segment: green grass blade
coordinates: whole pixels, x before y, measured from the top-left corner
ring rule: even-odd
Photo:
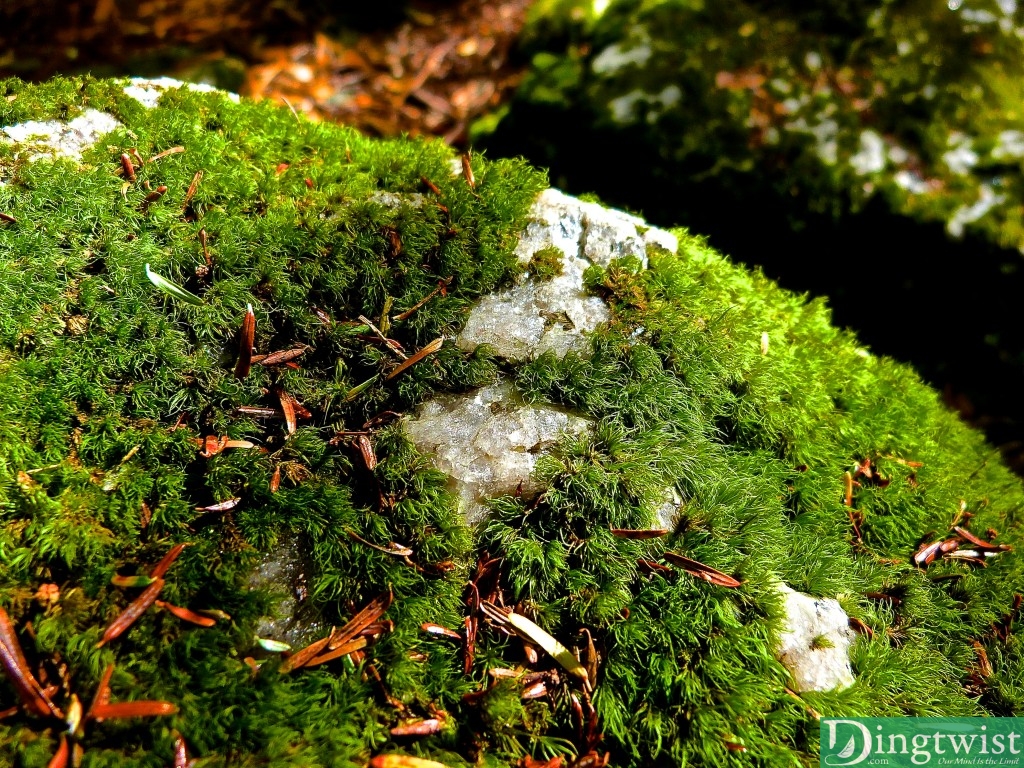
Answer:
[[[144,266],[148,278],[156,287],[174,298],[194,306],[202,306],[204,302],[201,298],[177,285],[151,270],[149,263]]]

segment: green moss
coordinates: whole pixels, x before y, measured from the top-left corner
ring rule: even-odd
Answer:
[[[977,434],[960,424],[908,368],[864,352],[850,334],[833,328],[823,303],[797,297],[726,261],[682,230],[679,255],[652,248],[649,270],[630,260],[588,273],[588,285],[610,298],[615,319],[595,335],[590,356],[544,357],[510,371],[524,396],[577,408],[598,421],[594,434],[567,441],[537,468],[549,489],[538,501],[498,498],[482,531],[466,529],[444,477],[417,453],[394,421],[372,429],[378,464],[371,474],[338,434],[442,391],[463,391],[495,379],[498,365],[482,351],[468,356],[451,343],[392,380],[384,376],[395,364],[362,321],[392,310],[390,335],[411,351],[459,330],[474,299],[514,278],[516,237],[545,178],[520,162],[475,160],[476,190],[449,172],[452,151],[435,141],[372,141],[344,128],[297,121],[288,110],[175,89],[151,112],[117,95],[117,83],[59,81],[41,86],[1,84],[0,124],[61,109],[71,94],[97,92],[123,124],[77,163],[11,160],[11,179],[0,188],[0,210],[16,218],[0,228],[0,595],[33,665],[60,656],[75,692],[87,701],[107,664],[116,661],[112,700],[167,699],[181,708],[173,717],[88,725],[85,766],[171,764],[176,729],[206,765],[365,765],[371,755],[402,750],[456,766],[580,752],[568,682],[550,683],[549,696],[523,702],[516,680],[501,682],[475,702],[462,696],[488,687],[491,667],[513,668],[524,659],[519,641],[483,628],[469,676],[456,645],[424,636],[422,622],[462,627],[470,566],[486,552],[501,557],[499,584],[505,599],[567,644],[584,650],[587,629],[601,658],[593,699],[614,765],[792,763],[813,760],[818,725],[812,714],[1010,714],[1024,711],[1019,619],[998,633],[1024,569],[1015,552],[1002,553],[983,571],[945,560],[919,570],[909,561],[920,540],[948,528],[966,510],[973,531],[994,527],[1019,549],[1024,490]],[[310,600],[329,622],[341,624],[370,599],[391,588],[393,629],[368,649],[370,666],[338,663],[281,676],[272,657],[255,676],[245,662],[270,596],[243,586],[257,557],[287,537],[307,544]],[[776,579],[813,594],[836,596],[876,633],[853,647],[857,684],[844,691],[792,697],[771,646],[782,619]],[[149,610],[122,638],[96,649],[103,628],[133,597],[110,577],[146,571],[176,542],[192,542],[169,572],[162,597],[176,605],[224,610],[233,617],[208,630],[187,626],[164,611]],[[62,726],[20,713],[0,722],[0,764],[46,766]],[[309,344],[298,369],[255,367],[243,381],[232,376],[245,305],[255,308],[258,352]],[[744,580],[734,591],[642,567],[671,548]],[[283,424],[237,415],[238,405],[277,406],[275,387],[286,389],[314,414],[289,436]],[[683,497],[679,523],[663,540],[615,538],[609,529],[649,526],[668,486]],[[450,716],[438,734],[413,741],[389,736],[400,715],[387,696],[403,702],[412,718],[440,708]],[[843,475],[869,457],[888,484],[862,482],[853,501],[863,518],[856,538],[843,499]],[[135,146],[144,159],[175,145],[186,150],[141,167],[136,184],[123,187],[119,155]],[[233,449],[202,459],[195,439],[211,435],[250,440],[267,451]],[[203,298],[201,307],[178,302],[146,280],[145,265]],[[974,639],[983,644],[994,669],[978,693]],[[348,531],[384,548],[392,541],[412,549],[411,564],[352,539]],[[57,584],[61,596],[53,604],[33,597],[42,584]],[[234,497],[240,505],[219,514],[196,509]],[[169,190],[145,209],[146,183]],[[442,201],[429,196],[421,175],[442,189]],[[213,266],[207,272],[199,231],[204,230]],[[395,318],[433,292],[432,298],[401,322]],[[203,177],[187,206],[186,191],[200,169]],[[0,681],[0,701],[15,701],[10,685]]]
[[[550,246],[537,250],[531,258],[528,267],[529,273],[537,279],[543,281],[562,274],[564,255],[560,249],[554,246]]]
[[[833,641],[826,635],[817,635],[812,640],[811,646],[815,649],[825,649],[834,647]]]

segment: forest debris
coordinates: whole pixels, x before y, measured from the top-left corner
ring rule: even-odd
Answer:
[[[406,359],[385,377],[389,380],[397,376],[411,366],[428,356],[440,350],[444,342],[443,336],[428,344]]]
[[[63,719],[63,715],[53,703],[31,671],[25,658],[8,615],[4,609],[0,606],[0,662],[10,682],[27,710],[34,714],[44,717],[53,716]]]
[[[98,648],[115,639],[129,629],[156,600],[165,583],[164,578],[155,578],[153,582],[134,600],[124,610],[106,629],[101,639],[94,647]]]
[[[256,318],[251,303],[247,303],[239,337],[239,350],[238,357],[234,371],[234,376],[240,380],[245,379],[249,374],[252,361],[255,334]]]
[[[524,616],[507,609],[502,609],[488,601],[482,601],[481,607],[485,615],[500,626],[506,625],[515,630],[517,634],[539,647],[552,657],[568,672],[581,681],[587,690],[591,686],[587,670],[576,658],[569,649],[542,628]]]
[[[728,575],[711,567],[671,551],[666,551],[663,556],[671,563],[681,568],[690,575],[714,585],[731,588],[741,587],[743,583]]]

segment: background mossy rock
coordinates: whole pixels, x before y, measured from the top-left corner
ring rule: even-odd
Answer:
[[[748,0],[711,4],[686,0],[592,2],[579,0],[546,0],[533,7],[527,43],[535,50],[531,74],[520,90],[521,102],[589,114],[595,127],[647,145],[633,148],[643,157],[658,156],[662,162],[645,170],[651,179],[672,179],[680,186],[719,176],[723,185],[744,185],[754,170],[781,195],[797,197],[811,209],[839,212],[858,208],[874,195],[882,195],[894,210],[926,221],[941,220],[954,238],[972,228],[1005,248],[1023,248],[1024,152],[1024,17],[1015,2],[960,2],[769,4]],[[538,142],[556,125],[542,121],[529,131]]]
[[[181,708],[174,717],[88,725],[86,765],[168,765],[177,733],[212,765],[363,765],[375,754],[406,751],[457,766],[579,751],[568,683],[550,684],[549,696],[522,701],[515,677],[475,701],[462,697],[487,686],[487,669],[523,663],[520,643],[484,629],[469,676],[457,647],[422,634],[420,623],[462,626],[464,587],[479,556],[499,556],[503,599],[569,645],[586,646],[586,628],[602,656],[592,700],[615,765],[793,763],[816,754],[817,714],[1015,714],[1024,710],[1019,619],[1005,619],[1024,575],[1016,552],[1000,553],[985,570],[947,559],[916,569],[909,560],[921,540],[944,535],[954,521],[1018,544],[1023,489],[979,435],[958,422],[908,368],[872,355],[830,324],[828,311],[722,259],[695,236],[677,230],[678,253],[657,247],[590,267],[581,275],[585,288],[608,303],[608,317],[579,349],[514,361],[452,343],[388,380],[397,362],[358,317],[369,316],[409,352],[459,334],[479,297],[559,275],[524,276],[515,252],[545,178],[520,162],[472,159],[476,188],[451,173],[452,152],[439,142],[369,141],[346,129],[299,121],[288,110],[168,87],[152,110],[124,92],[126,82],[60,80],[42,85],[0,83],[0,126],[75,118],[92,108],[121,123],[76,159],[36,157],[42,144],[0,142],[0,297],[0,597],[33,664],[66,663],[70,690],[89,696],[107,664],[116,661],[113,699],[164,698]],[[583,414],[596,425],[538,459],[533,479],[546,489],[537,499],[502,496],[480,529],[466,527],[446,477],[416,450],[390,413],[496,382],[501,374],[527,403],[546,403]],[[282,675],[272,655],[255,676],[243,659],[255,654],[254,628],[274,597],[244,585],[258,559],[289,538],[308,553],[307,600],[329,623],[344,623],[354,610],[390,587],[394,627],[367,650],[381,681],[343,663]],[[778,582],[830,599],[875,630],[852,648],[854,686],[797,696],[773,652],[783,624]],[[213,629],[191,628],[164,612],[147,612],[124,636],[96,650],[103,628],[133,595],[110,584],[112,575],[142,572],[182,540],[192,543],[169,573],[163,595],[170,603],[229,612]],[[46,765],[62,726],[20,714],[0,722],[0,763]],[[247,378],[233,376],[246,304],[254,306],[258,353],[308,344],[297,368],[254,366]],[[737,590],[642,566],[671,549],[738,578]],[[666,538],[644,541],[617,538],[608,529],[650,527],[668,487],[680,498],[678,525]],[[277,408],[280,387],[312,412],[292,435],[280,421],[257,421],[239,406]],[[427,716],[433,706],[449,713],[439,734],[411,742],[388,733],[402,718]],[[145,265],[202,298],[199,307],[179,302],[146,280]],[[251,441],[267,450],[228,449],[203,459],[196,441],[209,435]],[[378,462],[371,473],[338,432],[369,431]],[[875,471],[844,505],[844,476],[869,460]],[[176,146],[184,148],[124,173],[122,152],[148,159]],[[408,563],[350,536],[386,549],[394,542],[412,550]],[[196,509],[229,499],[241,500],[224,513]],[[436,290],[432,299],[402,321],[396,317]]]

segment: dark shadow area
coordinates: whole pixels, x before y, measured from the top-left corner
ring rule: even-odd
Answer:
[[[891,213],[884,201],[876,198],[861,212],[840,216],[810,213],[811,203],[799,190],[780,191],[763,182],[770,172],[747,174],[734,171],[692,182],[701,169],[672,167],[665,159],[637,148],[649,145],[639,137],[588,130],[583,141],[579,133],[594,122],[591,116],[517,106],[485,145],[491,156],[523,154],[534,163],[550,168],[551,183],[573,194],[595,192],[609,205],[629,208],[661,226],[686,226],[736,261],[758,267],[789,290],[827,296],[837,325],[852,329],[872,351],[912,364],[967,420],[984,431],[1018,472],[1024,471],[1024,328],[1020,320],[1024,295],[1024,262],[1019,254],[970,237],[952,241],[940,224],[924,224]],[[544,144],[524,139],[544,133]]]

